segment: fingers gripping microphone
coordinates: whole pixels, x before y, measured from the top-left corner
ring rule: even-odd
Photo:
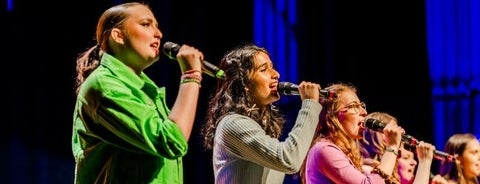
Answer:
[[[220,79],[225,79],[224,73],[225,72],[216,66],[204,60],[202,61],[203,71],[204,73],[212,77],[214,77]],[[171,42],[166,42],[163,46],[163,53],[173,60],[176,60],[176,56],[181,46],[175,43]]]
[[[380,120],[370,118],[366,120],[365,125],[368,128],[373,130],[377,132],[382,132],[383,134],[383,129],[385,128],[386,124],[379,121]],[[436,159],[443,160],[447,160],[451,162],[453,161],[454,156],[441,151],[435,150],[434,151],[434,156]],[[419,142],[417,139],[410,135],[402,135],[402,141],[405,143],[416,146],[417,144],[418,146]]]
[[[298,85],[290,82],[279,82],[277,88],[277,89],[280,94],[287,95],[299,95],[298,89]],[[329,98],[336,97],[335,93],[327,90],[324,90],[320,89],[320,96],[323,97],[327,97]]]

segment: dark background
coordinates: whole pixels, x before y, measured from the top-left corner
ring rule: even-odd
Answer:
[[[74,93],[75,61],[78,54],[94,44],[95,27],[99,16],[107,8],[122,1],[90,0],[57,2],[14,0],[13,11],[7,11],[4,1],[1,10],[2,59],[3,113],[0,154],[0,182],[5,183],[73,183],[74,161],[70,148],[73,111],[75,99]],[[432,122],[430,84],[425,36],[425,9],[423,1],[345,1],[325,0],[321,1],[297,0],[298,23],[294,28],[298,43],[299,59],[298,79],[317,82],[324,86],[334,82],[351,83],[358,87],[360,99],[366,102],[368,111],[384,111],[396,116],[408,133],[421,140],[432,142]],[[253,1],[220,1],[216,2],[188,0],[170,1],[150,1],[164,35],[163,42],[170,41],[192,45],[200,49],[210,63],[217,64],[223,54],[235,46],[245,42],[253,42]],[[213,90],[215,79],[204,77],[196,124],[190,144],[191,148],[185,159],[185,183],[213,183],[210,153],[203,150],[199,133],[209,95]],[[174,103],[180,72],[177,63],[162,55],[160,61],[145,71],[160,85],[167,86],[168,103]],[[286,114],[295,113],[296,97],[281,97],[291,99],[283,106]]]

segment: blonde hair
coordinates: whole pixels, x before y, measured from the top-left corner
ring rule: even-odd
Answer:
[[[322,139],[325,139],[331,142],[340,148],[342,152],[346,154],[353,164],[359,171],[363,172],[361,168],[363,160],[360,151],[360,147],[357,140],[350,138],[347,133],[344,129],[337,116],[337,112],[339,108],[339,102],[338,97],[345,93],[350,92],[356,93],[357,91],[353,85],[341,83],[337,83],[329,86],[324,89],[332,92],[338,96],[335,98],[321,98],[320,101],[323,107],[320,113],[320,118],[318,126],[317,125],[315,136],[312,142],[310,148],[317,142]],[[305,183],[305,172],[306,158],[302,165],[300,172],[300,176],[302,179],[302,183]]]
[[[384,149],[386,148],[385,142],[383,139],[383,134],[382,132],[378,132],[370,129],[366,129],[364,132],[364,137],[363,139],[359,141],[361,146],[361,152],[364,158],[370,158],[374,160],[379,161],[380,160],[380,156],[384,153]],[[380,123],[386,124],[392,122],[396,123],[397,125],[397,119],[393,116],[387,113],[383,112],[372,112],[372,113],[367,114],[366,119],[374,119],[379,120]]]

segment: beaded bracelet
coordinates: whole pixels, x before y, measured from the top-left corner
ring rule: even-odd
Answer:
[[[191,74],[184,74],[181,76],[181,80],[186,79],[187,79],[191,78],[196,79],[200,81],[202,81],[202,76],[198,74],[193,73]]]
[[[399,182],[397,182],[394,180],[393,180],[391,176],[387,174],[383,171],[381,170],[377,167],[375,167],[371,172],[371,173],[375,173],[381,176],[385,181],[385,183],[390,184],[396,184]]]
[[[197,83],[201,88],[201,81],[197,79],[193,78],[184,78],[186,79],[182,79],[180,82],[180,84],[182,84],[192,82]]]

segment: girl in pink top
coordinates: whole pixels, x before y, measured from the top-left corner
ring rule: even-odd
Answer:
[[[320,100],[323,107],[320,116],[320,120],[316,132],[316,136],[313,140],[312,145],[306,158],[300,175],[303,183],[311,184],[322,183],[340,183],[344,184],[351,183],[389,183],[394,182],[390,179],[393,172],[402,136],[404,129],[395,124],[387,124],[383,130],[385,137],[386,151],[383,155],[378,166],[374,168],[370,174],[365,174],[362,170],[362,160],[363,160],[358,142],[363,136],[365,118],[367,113],[365,104],[359,100],[354,86],[339,83],[331,85],[324,89],[336,94],[336,98],[323,98]]]

